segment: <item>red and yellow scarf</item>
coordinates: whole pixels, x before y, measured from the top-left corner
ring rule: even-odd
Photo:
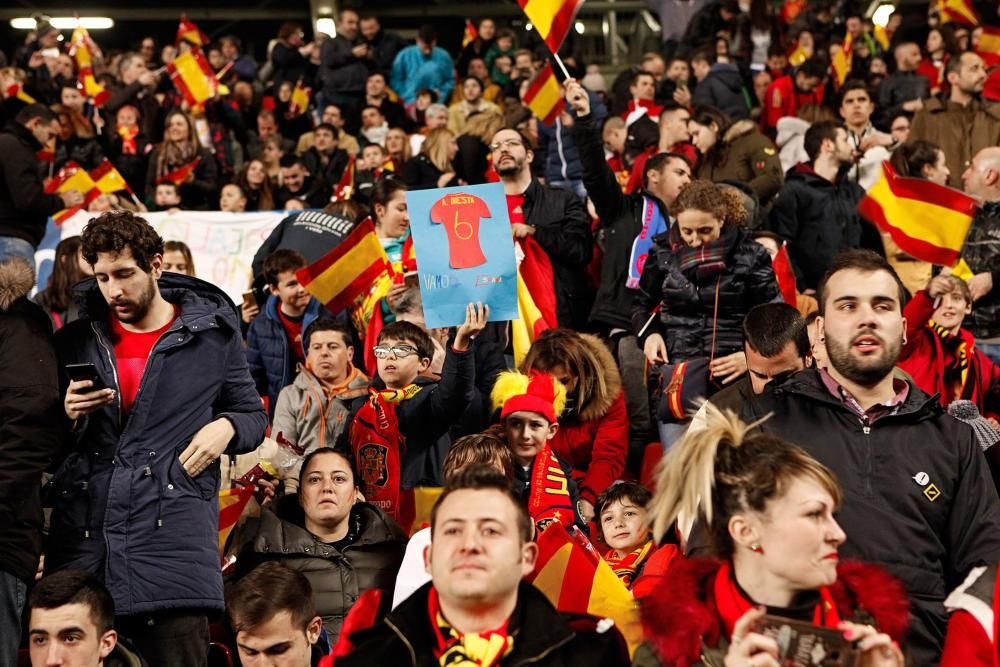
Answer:
[[[943,348],[952,352],[953,356],[945,361],[945,373],[944,382],[950,391],[957,386],[953,396],[944,397],[950,400],[956,398],[971,398],[971,390],[966,397],[966,389],[969,376],[970,362],[969,345],[960,334],[953,334],[932,319],[927,321],[927,327],[937,335],[941,341]]]
[[[118,128],[118,133],[122,139],[122,155],[137,155],[137,144],[135,140],[139,133],[139,129],[137,125],[129,125],[127,126],[122,126]]]
[[[401,481],[401,460],[406,448],[405,437],[400,433],[396,409],[396,405],[415,396],[422,388],[414,383],[401,389],[369,390],[369,398],[357,413],[351,427],[350,440],[361,482],[361,489],[367,501],[377,506],[394,519],[398,521]]]
[[[616,550],[611,550],[604,555],[604,559],[616,575],[627,588],[631,589],[631,585],[638,569],[655,550],[655,542],[651,539],[625,555]]]
[[[435,640],[434,656],[442,667],[490,667],[499,664],[501,659],[510,654],[513,649],[513,638],[507,631],[507,622],[495,629],[486,632],[461,634],[449,623],[442,613],[436,588],[431,587],[428,599],[428,609]]]
[[[575,512],[569,490],[569,481],[560,463],[548,443],[536,456],[532,465],[528,511],[540,532],[555,520],[568,528],[575,523]]]

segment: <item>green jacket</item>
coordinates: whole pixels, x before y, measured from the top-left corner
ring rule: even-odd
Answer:
[[[717,182],[725,180],[746,183],[753,189],[762,205],[766,205],[783,186],[783,172],[778,152],[772,141],[760,132],[752,120],[740,120],[729,126],[701,161],[697,173],[698,178]]]

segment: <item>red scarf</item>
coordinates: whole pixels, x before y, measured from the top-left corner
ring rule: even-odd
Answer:
[[[724,562],[715,575],[714,590],[715,602],[727,637],[732,637],[733,630],[736,623],[743,615],[753,607],[754,603],[743,595],[737,586],[732,574],[732,567],[730,562]],[[821,602],[815,607],[812,624],[835,629],[842,620],[838,613],[832,597],[827,587],[820,587]]]
[[[560,462],[548,443],[536,456],[532,465],[528,511],[533,520],[541,531],[553,521],[561,523],[568,529],[575,523],[575,512],[569,490],[569,482]]]
[[[118,128],[118,132],[122,139],[122,155],[137,155],[137,145],[135,139],[139,132],[138,126],[134,125],[124,126]]]
[[[361,480],[361,489],[366,501],[378,507],[394,519],[398,520],[401,480],[401,459],[405,451],[405,438],[399,431],[399,425],[396,413],[396,404],[413,397],[422,389],[418,385],[411,384],[399,390],[369,390],[370,396],[355,416],[350,432],[350,442]]]
[[[624,585],[630,589],[635,574],[638,569],[655,550],[655,542],[651,539],[624,556],[618,550],[611,550],[604,555],[604,559]]]
[[[434,633],[435,645],[433,650],[434,656],[442,667],[467,667],[473,665],[483,667],[490,667],[499,664],[501,659],[509,655],[513,648],[513,638],[507,631],[508,620],[496,629],[481,633],[461,634],[449,623],[442,613],[436,588],[432,587],[428,597],[428,613]]]

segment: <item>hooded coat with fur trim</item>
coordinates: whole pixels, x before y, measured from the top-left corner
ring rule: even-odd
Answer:
[[[644,633],[656,657],[655,664],[683,667],[701,664],[722,666],[729,639],[723,636],[722,620],[714,598],[713,585],[721,560],[695,558],[688,560],[677,559],[667,574],[667,581],[642,600],[640,607]],[[842,562],[837,567],[838,580],[828,589],[842,619],[872,625],[898,642],[904,642],[909,618],[909,603],[903,586],[894,578],[876,566],[855,562]]]
[[[745,183],[754,191],[762,205],[766,205],[781,189],[784,179],[778,152],[771,140],[760,132],[753,121],[746,119],[735,122],[723,132],[698,166],[697,177],[715,182],[734,181]]]
[[[582,338],[592,354],[599,359],[599,366],[605,369],[605,390],[594,396],[584,405],[577,406],[578,412],[563,416],[559,421],[560,427],[551,443],[554,453],[562,460],[573,466],[573,476],[580,486],[580,498],[593,504],[598,496],[623,474],[626,459],[629,425],[621,379],[615,361],[607,347],[596,336],[581,334]]]
[[[42,546],[42,511],[40,498],[41,476],[61,447],[66,422],[59,390],[56,357],[53,347],[51,326],[45,313],[26,297],[34,284],[33,272],[27,261],[9,260],[0,264],[0,569],[28,583],[33,579]]]

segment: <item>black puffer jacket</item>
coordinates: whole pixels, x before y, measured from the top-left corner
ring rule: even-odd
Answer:
[[[836,184],[816,174],[810,164],[800,163],[788,171],[785,178],[785,184],[773,203],[767,222],[767,228],[781,236],[788,244],[788,250],[799,290],[815,289],[835,256],[843,249],[866,247],[876,250],[881,249],[880,237],[875,229],[861,218],[855,209],[865,192],[857,183],[842,177]]]
[[[660,333],[664,338],[670,362],[674,363],[692,358],[712,356],[713,327],[716,293],[718,288],[718,315],[715,330],[714,357],[724,356],[742,350],[742,322],[751,307],[781,299],[780,293],[767,251],[751,239],[744,229],[723,225],[723,237],[729,244],[725,262],[726,267],[719,277],[713,277],[701,285],[692,269],[683,273],[679,268],[678,257],[670,248],[669,232],[654,237],[654,245],[644,268],[632,313],[633,332],[640,336],[640,347],[651,333]],[[662,303],[660,317],[645,326],[655,308]]]
[[[970,330],[976,338],[992,338],[1000,336],[1000,201],[985,203],[978,213],[971,228],[963,250],[963,256],[973,273],[991,273],[993,278],[993,289],[975,303],[972,311],[965,321],[964,326]]]
[[[248,526],[249,541],[243,546],[237,561],[237,574],[241,577],[262,562],[275,560],[305,575],[311,584],[318,614],[322,616],[332,644],[337,642],[344,617],[362,593],[375,588],[392,591],[408,540],[402,529],[379,509],[367,503],[358,503],[351,510],[349,535],[354,539],[341,549],[320,541],[305,529],[304,515],[296,495],[287,495],[279,500],[274,511],[264,509],[255,530]]]

